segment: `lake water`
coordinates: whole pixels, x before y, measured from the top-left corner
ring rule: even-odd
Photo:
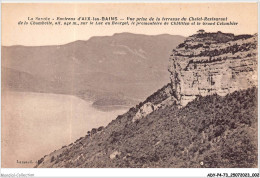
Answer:
[[[2,94],[2,167],[33,167],[38,159],[51,152],[73,142],[77,139],[87,134],[87,131],[100,126],[105,126],[119,115],[125,113],[127,109],[122,109],[113,111],[105,112],[96,109],[92,107],[91,102],[87,102],[74,96],[54,94],[21,92],[7,92]],[[17,163],[17,159],[19,163],[21,161],[33,162],[34,163],[25,164]]]

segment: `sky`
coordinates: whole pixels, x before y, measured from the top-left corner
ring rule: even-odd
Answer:
[[[32,46],[59,45],[64,44],[78,40],[86,40],[93,36],[110,36],[116,33],[126,32],[151,35],[165,34],[188,36],[194,34],[197,30],[202,29],[211,32],[219,31],[238,34],[252,34],[257,33],[258,29],[257,10],[257,3],[226,3],[221,2],[217,3],[132,3],[59,3],[2,3],[2,45],[5,46],[19,45]],[[238,22],[238,26],[136,26],[51,26],[24,26],[18,25],[18,21],[24,21],[31,17],[48,17],[52,18],[63,17],[80,17],[117,17],[125,19],[128,17],[181,17],[228,17],[228,21],[234,21]]]

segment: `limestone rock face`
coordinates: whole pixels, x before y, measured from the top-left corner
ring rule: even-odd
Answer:
[[[189,102],[196,98],[196,96],[200,95],[202,96],[214,94],[222,95],[222,96],[235,91],[249,88],[257,85],[257,35],[242,35],[236,36],[232,34],[227,34],[218,32],[216,33],[201,33],[190,36],[174,50],[170,58],[170,64],[169,69],[172,89],[174,90],[175,96],[178,102],[181,106],[185,106]]]
[[[145,103],[138,111],[135,116],[134,116],[132,121],[135,122],[135,121],[140,119],[144,117],[154,111],[154,105],[152,103],[148,102],[149,103]]]
[[[162,89],[160,89],[152,95],[146,99],[142,104],[141,102],[138,110],[134,117],[133,116],[132,122],[134,122],[147,116],[147,115],[152,113],[152,112],[161,108],[165,108],[165,107],[170,105],[174,103],[176,103],[176,97],[175,99],[173,92],[172,94],[172,89],[170,84],[166,84]]]

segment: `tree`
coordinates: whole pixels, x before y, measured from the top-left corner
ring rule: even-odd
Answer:
[[[201,29],[197,31],[197,33],[202,34],[206,33],[205,32],[205,30]]]

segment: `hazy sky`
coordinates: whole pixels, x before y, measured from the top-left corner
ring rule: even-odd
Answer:
[[[39,4],[35,3],[2,3],[2,45],[10,46],[11,45],[24,45],[31,46],[63,44],[77,40],[86,40],[93,36],[98,36],[113,35],[114,33],[127,32],[153,35],[166,33],[187,36],[193,34],[199,29],[204,29],[207,31],[218,31],[229,32],[239,34],[249,33],[250,34],[257,33],[257,3],[202,3],[198,4],[192,3],[174,3],[170,4],[162,3],[143,3],[117,4],[113,3],[108,4],[100,3],[93,4],[81,3],[68,3],[64,4],[58,3],[43,3]],[[228,21],[238,21],[238,26],[138,26],[140,27],[132,26],[75,26],[19,26],[17,22],[27,20],[28,17],[48,17],[52,18],[61,17],[79,17],[77,16],[90,17],[116,16],[120,18],[133,17],[187,17],[228,17]]]

